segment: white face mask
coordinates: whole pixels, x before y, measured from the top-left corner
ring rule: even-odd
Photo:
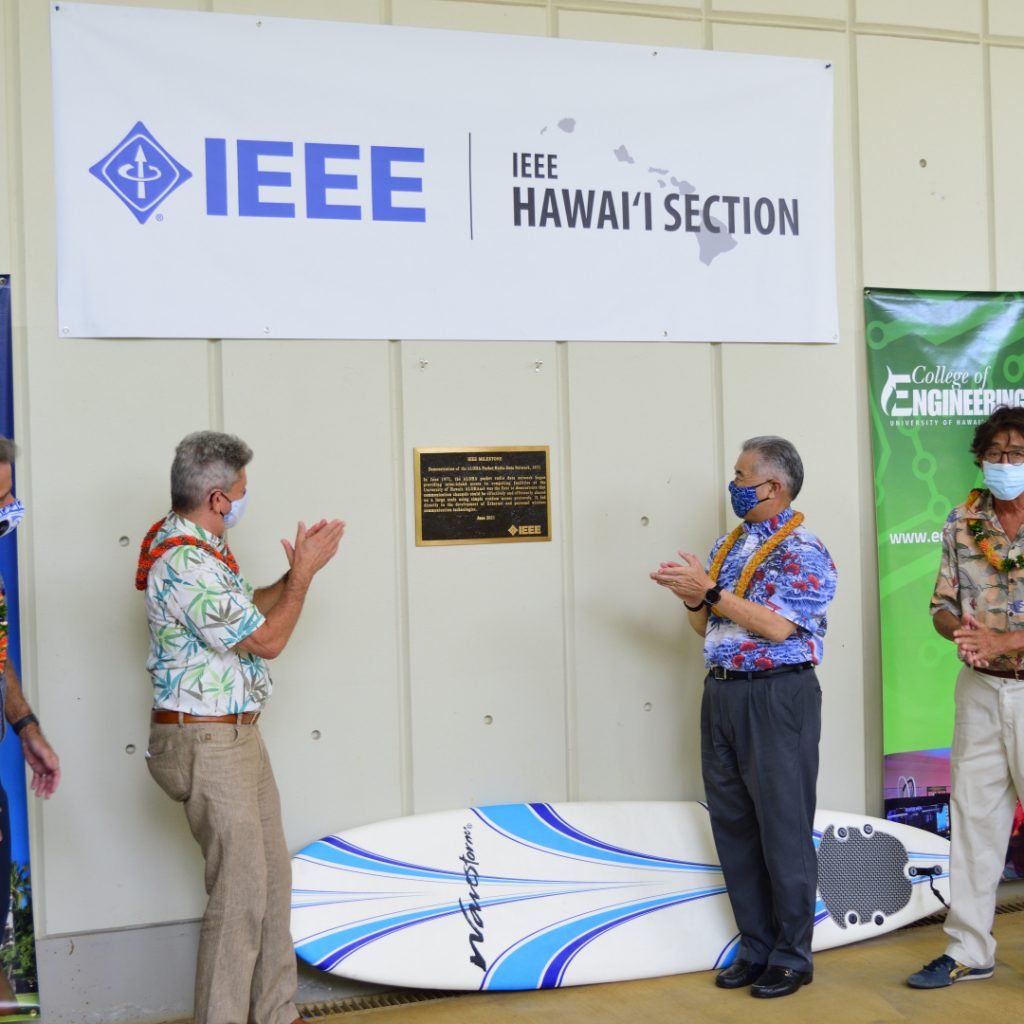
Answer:
[[[248,492],[246,491],[240,499],[231,502],[231,506],[228,512],[224,514],[224,524],[226,528],[231,528],[237,525],[243,517],[248,501]]]
[[[987,487],[997,499],[1009,501],[1018,497],[1024,490],[1024,465],[1014,465],[1006,463],[995,463],[983,462],[982,467],[984,480]]]
[[[25,508],[23,504],[19,499],[12,503],[0,508],[0,537],[5,535],[14,531],[17,526],[25,517]]]

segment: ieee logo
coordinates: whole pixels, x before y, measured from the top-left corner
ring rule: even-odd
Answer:
[[[162,202],[176,189],[192,176],[191,172],[171,156],[139,121],[112,151],[90,168],[90,173],[109,187],[131,211],[140,223],[144,223]]]

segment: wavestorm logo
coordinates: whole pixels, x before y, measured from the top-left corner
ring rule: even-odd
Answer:
[[[953,369],[944,365],[929,366],[920,364],[909,373],[896,373],[887,365],[887,378],[879,397],[879,402],[884,415],[893,420],[947,420],[959,417],[976,419],[989,416],[998,406],[1024,406],[1024,388],[997,388],[989,386],[991,365],[977,371]]]
[[[459,904],[464,918],[470,929],[468,939],[471,952],[469,961],[485,972],[488,965],[480,949],[484,939],[483,930],[484,926],[478,889],[480,882],[477,859],[474,850],[472,834],[472,823],[464,825],[465,852],[459,858],[462,865],[468,889],[468,903],[460,897]]]
[[[140,120],[109,153],[89,169],[92,174],[110,188],[135,216],[140,224],[145,223],[158,206],[174,191],[192,176],[191,172],[171,156],[150,133]]]

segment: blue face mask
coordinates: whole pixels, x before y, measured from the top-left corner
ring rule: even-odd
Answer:
[[[0,537],[12,532],[25,517],[25,508],[23,504],[19,499],[12,503],[0,508]]]
[[[768,498],[758,499],[756,494],[757,488],[768,482],[767,480],[755,485],[744,487],[739,486],[733,482],[729,482],[729,490],[732,507],[736,516],[742,519],[754,508]]]
[[[231,528],[237,525],[241,519],[247,506],[248,498],[247,490],[240,499],[231,502],[231,507],[228,512],[224,514],[224,524],[226,528]]]
[[[1024,465],[983,462],[982,466],[984,481],[987,487],[996,498],[1008,501],[1017,498],[1024,490]]]

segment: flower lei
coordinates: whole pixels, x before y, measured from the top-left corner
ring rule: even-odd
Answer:
[[[136,590],[146,590],[148,574],[159,557],[176,547],[183,546],[194,546],[203,550],[225,564],[235,575],[239,575],[239,565],[225,544],[226,554],[219,551],[212,545],[200,539],[185,535],[176,535],[164,540],[154,548],[151,548],[152,543],[165,521],[166,516],[152,525],[140,547],[140,552],[135,580]]]
[[[980,550],[985,556],[988,562],[999,571],[1008,572],[1014,569],[1024,569],[1024,555],[1019,555],[1013,559],[1001,557],[993,548],[991,540],[985,531],[983,521],[979,519],[967,519],[967,525],[969,530],[974,537]],[[970,492],[965,504],[969,505],[981,495],[982,490],[976,489]]]
[[[771,555],[773,551],[801,525],[805,517],[801,512],[795,512],[792,518],[761,545],[747,561],[733,589],[735,596],[742,598],[760,565]],[[716,554],[709,569],[709,575],[713,583],[717,581],[727,555],[744,534],[742,522],[727,537]],[[714,614],[714,608],[709,609]]]

